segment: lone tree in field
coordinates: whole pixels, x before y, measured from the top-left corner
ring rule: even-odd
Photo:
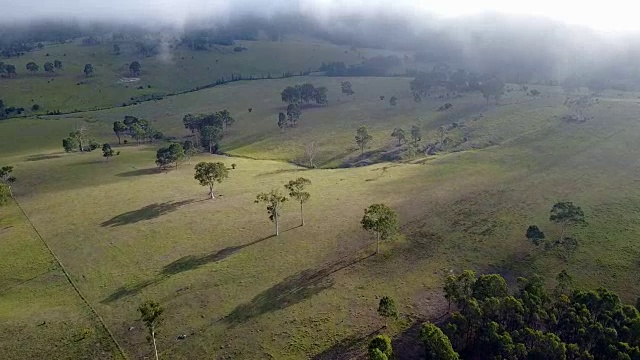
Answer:
[[[348,81],[342,81],[341,84],[341,90],[343,94],[349,95],[349,96],[354,94],[355,93],[352,88],[352,84]]]
[[[368,231],[373,231],[376,235],[376,254],[379,254],[379,243],[381,239],[386,239],[395,233],[398,227],[398,217],[395,211],[384,204],[373,204],[364,210],[364,216],[361,221],[361,224],[364,229]]]
[[[127,132],[128,128],[122,121],[115,121],[113,124],[113,130],[118,139],[119,144],[121,144],[121,136]]]
[[[108,143],[104,143],[102,147],[103,157],[105,157],[108,162],[110,158],[114,156],[114,151]]]
[[[199,162],[195,167],[195,174],[194,178],[199,181],[200,185],[209,187],[209,195],[211,200],[215,199],[213,187],[216,182],[221,183],[224,179],[228,178],[228,170],[223,162],[218,162]]]
[[[355,140],[361,151],[361,156],[364,152],[364,149],[367,144],[372,140],[372,136],[369,134],[368,129],[366,126],[361,126],[357,129],[356,133]]]
[[[525,236],[532,243],[537,246],[541,244],[544,240],[545,239],[545,235],[543,231],[539,229],[540,228],[536,225],[531,225],[527,228]]]
[[[0,184],[4,184],[6,187],[8,191],[10,196],[12,196],[11,188],[12,184],[16,182],[16,177],[12,175],[13,171],[13,166],[4,166],[0,168]]]
[[[301,226],[305,226],[304,225],[303,204],[307,202],[310,197],[310,193],[305,191],[306,187],[312,183],[308,178],[300,177],[295,180],[291,180],[283,186],[289,191],[289,196],[294,199],[300,203],[301,221]]]
[[[45,72],[50,73],[50,74],[54,73],[54,68],[55,70],[54,64],[50,62],[46,62],[43,67]]]
[[[154,351],[155,355],[155,359],[158,360],[158,354],[155,337],[156,333],[156,328],[161,324],[163,320],[162,315],[164,313],[164,309],[158,302],[152,301],[146,301],[137,308],[141,315],[141,319],[147,328],[149,332],[148,340],[153,344]]]
[[[398,146],[400,146],[402,142],[406,141],[405,132],[401,127],[398,127],[394,129],[391,135],[391,136],[396,138],[398,141]]]
[[[455,352],[449,339],[437,326],[431,323],[424,323],[420,332],[420,339],[423,343],[425,345],[426,355],[425,359],[430,360],[458,360],[460,359],[459,355]]]
[[[287,125],[287,118],[285,114],[286,113],[280,112],[278,115],[278,126],[280,129],[283,133]]]
[[[585,216],[581,208],[571,202],[559,202],[554,204],[550,212],[549,220],[558,224],[561,226],[561,234],[559,239],[559,243],[563,243],[565,231],[567,227],[586,224]]]
[[[280,211],[285,203],[288,199],[278,190],[272,190],[267,193],[262,193],[258,194],[256,198],[255,203],[263,203],[267,204],[267,212],[271,221],[275,223],[276,231],[276,236],[279,236],[279,219]]]
[[[417,146],[417,144],[420,140],[421,142],[421,130],[419,126],[415,125],[413,125],[411,131],[411,138],[414,144],[414,146]]]
[[[393,353],[392,349],[391,340],[388,336],[382,334],[378,335],[371,340],[368,347],[368,351],[370,359],[390,359]],[[382,356],[379,355],[382,354]]]
[[[130,64],[129,69],[132,76],[136,76],[136,77],[140,75],[141,68],[141,64],[137,61],[135,61]]]
[[[88,77],[93,75],[94,71],[92,64],[86,64],[83,71],[85,75],[86,76]]]
[[[394,96],[392,96],[389,101],[390,105],[392,106],[396,106],[397,104],[397,98]]]
[[[31,72],[34,73],[38,71],[39,71],[39,66],[34,62],[30,62],[25,65],[26,69]]]
[[[387,327],[387,320],[390,318],[397,319],[398,315],[397,307],[394,299],[388,296],[383,296],[380,300],[377,312],[380,316],[384,318],[385,322],[384,327]]]
[[[314,161],[314,159],[318,151],[318,147],[314,141],[310,141],[312,142],[307,143],[304,148],[305,157],[306,157],[309,163],[309,167],[311,168],[315,168]]]
[[[53,62],[54,68],[59,70],[63,69],[63,65],[62,61],[58,60],[54,60],[54,64]]]

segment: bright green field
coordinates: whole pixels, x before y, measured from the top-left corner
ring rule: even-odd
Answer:
[[[367,336],[382,326],[375,310],[379,296],[392,295],[399,302],[403,317],[384,331],[404,342],[403,331],[417,319],[438,318],[446,307],[440,288],[446,275],[466,269],[504,274],[509,280],[536,272],[551,277],[566,268],[581,287],[610,287],[630,303],[640,295],[636,274],[639,262],[640,208],[639,130],[637,94],[606,94],[593,109],[593,119],[581,124],[564,123],[563,97],[556,88],[538,87],[544,95],[535,99],[517,91],[508,92],[499,106],[485,104],[479,94],[466,95],[461,99],[411,101],[406,78],[352,78],[356,99],[339,94],[339,79],[313,77],[232,84],[127,108],[83,113],[68,117],[0,121],[0,163],[14,165],[19,182],[14,186],[17,200],[132,360],[152,355],[135,308],[145,299],[159,300],[167,309],[158,342],[162,359],[222,358],[243,359],[344,359],[364,353]],[[120,147],[121,155],[106,163],[99,154],[61,154],[59,141],[78,124],[87,124],[100,140],[114,142],[110,124],[126,114],[148,118],[169,135],[183,136],[182,115],[228,108],[238,121],[221,145],[226,153],[257,159],[203,155],[194,161],[213,160],[238,165],[217,189],[221,196],[214,201],[206,200],[207,190],[193,181],[193,163],[165,173],[154,172],[155,146]],[[454,140],[467,136],[468,142],[441,154],[403,163],[385,163],[355,168],[332,168],[359,156],[353,138],[356,127],[367,123],[375,137],[367,152],[393,149],[392,128],[420,123],[424,143],[436,141],[436,128],[456,121],[466,125],[447,134]],[[580,246],[571,253],[534,248],[523,238],[526,226],[536,223],[552,238],[560,233],[547,219],[549,209],[558,200],[571,200],[583,207],[590,225],[572,231]],[[290,202],[284,210],[281,237],[270,237],[274,230],[262,205],[252,203],[257,193],[275,188],[300,175],[312,179],[311,200],[305,207],[307,225],[299,227],[298,206]],[[305,110],[299,127],[281,134],[276,125],[277,113],[283,109],[278,95],[285,86],[306,81],[329,87],[330,106]],[[372,257],[373,239],[358,226],[364,207],[382,201],[400,212],[401,236],[383,245],[381,254]],[[313,139],[322,148],[317,160],[325,169],[306,170],[288,162],[300,161],[303,145]],[[24,327],[38,324],[3,296],[0,303]],[[20,302],[46,307],[75,293],[68,289],[39,303],[21,294]],[[35,258],[40,248],[19,248],[5,258]],[[85,350],[79,343],[55,354],[63,358]],[[2,210],[2,221],[18,222],[11,207]],[[445,101],[455,104],[451,112],[435,112]],[[9,233],[0,231],[2,243],[15,239]],[[47,290],[67,286],[45,281]],[[13,328],[1,322],[0,332],[11,333]],[[394,94],[400,99],[394,108],[387,101]],[[87,312],[84,321],[94,322]],[[12,358],[24,358],[18,351]]]

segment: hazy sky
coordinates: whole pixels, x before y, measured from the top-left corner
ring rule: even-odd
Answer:
[[[488,12],[499,12],[511,14],[525,14],[541,16],[574,24],[585,25],[599,30],[640,32],[640,21],[637,21],[637,11],[640,7],[630,0],[591,1],[587,0],[409,0],[29,0],[0,0],[0,6],[3,10],[5,19],[19,20],[37,17],[72,18],[88,18],[93,19],[116,18],[127,20],[147,20],[160,19],[181,25],[186,19],[205,15],[224,18],[230,13],[260,13],[271,14],[285,10],[298,10],[307,15],[314,15],[325,19],[333,15],[353,12],[407,14],[411,16],[432,13],[446,17],[453,17]]]

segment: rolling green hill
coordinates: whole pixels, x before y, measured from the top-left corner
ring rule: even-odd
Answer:
[[[0,121],[0,165],[15,165],[15,199],[130,358],[142,358],[152,353],[136,309],[143,300],[156,299],[166,308],[165,322],[159,329],[158,345],[162,358],[303,359],[349,359],[364,355],[367,341],[384,324],[375,311],[380,297],[388,294],[399,302],[401,317],[384,330],[404,345],[412,325],[426,319],[440,319],[447,307],[441,288],[446,276],[466,269],[499,273],[513,284],[517,277],[539,273],[551,278],[565,268],[581,287],[606,286],[630,303],[640,296],[637,279],[640,199],[638,162],[639,104],[636,93],[605,92],[595,100],[585,123],[565,121],[565,97],[559,88],[533,85],[542,95],[530,96],[513,84],[497,105],[472,92],[457,97],[436,93],[417,104],[409,92],[409,78],[332,78],[311,76],[283,79],[243,81],[131,106],[56,116],[38,116]],[[117,351],[52,262],[14,205],[0,210],[0,243],[9,244],[0,254],[6,265],[0,269],[10,280],[0,299],[1,333],[10,334],[22,329],[59,344],[54,357],[73,358],[79,353],[118,358]],[[170,171],[157,172],[154,153],[161,144],[119,146],[120,155],[107,162],[97,153],[63,153],[60,140],[78,125],[86,125],[100,142],[116,143],[111,124],[127,115],[146,118],[167,135],[180,140],[189,135],[182,125],[183,115],[228,109],[237,120],[220,144],[226,156],[202,154]],[[560,228],[548,221],[550,207],[559,200],[573,201],[584,209],[589,225],[569,230],[578,246],[547,249],[531,245],[524,236],[527,225],[538,224],[552,240],[560,236]],[[281,236],[275,237],[264,206],[253,203],[257,193],[276,188],[300,176],[311,179],[311,201],[305,205],[305,226],[299,226],[299,205],[291,202],[284,208]],[[284,87],[305,82],[328,87],[329,105],[304,109],[299,127],[280,132],[276,114],[285,108],[279,94]],[[373,203],[385,203],[399,212],[401,234],[383,244],[381,253],[373,256],[374,238],[360,227],[363,208]],[[400,125],[408,132],[413,124],[421,127],[421,146],[438,141],[443,126],[448,145],[435,155],[418,154],[413,158],[401,161],[406,145],[399,146],[389,134]],[[192,178],[196,161],[217,161],[238,165],[216,189],[219,198],[207,201],[207,191]],[[2,342],[11,358],[25,358],[40,350],[35,339],[6,338]],[[373,139],[362,156],[353,137],[360,124],[369,126]],[[317,169],[304,168],[303,146],[311,141],[318,143]],[[246,52],[224,56],[248,56],[259,47],[286,46],[279,43],[255,43]],[[339,84],[344,80],[352,81],[355,96],[342,95]],[[62,325],[53,310],[62,306],[71,315]],[[73,343],[73,333],[93,328],[87,338]],[[451,110],[437,111],[446,101],[453,105]],[[35,298],[34,291],[46,291],[50,296]],[[92,108],[97,102],[86,100],[75,100]],[[37,279],[11,289],[32,275]],[[396,107],[389,104],[391,95],[399,98]],[[18,340],[34,345],[21,349]]]

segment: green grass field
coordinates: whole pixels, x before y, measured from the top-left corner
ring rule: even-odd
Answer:
[[[499,105],[487,104],[478,93],[451,99],[428,98],[417,105],[408,92],[409,78],[352,78],[355,97],[340,95],[340,78],[311,77],[235,83],[134,106],[60,116],[0,121],[0,164],[15,165],[17,201],[131,359],[153,354],[135,307],[148,298],[159,301],[166,309],[165,321],[159,330],[158,344],[162,359],[349,359],[364,355],[367,339],[384,324],[375,311],[379,297],[390,294],[400,303],[401,319],[385,330],[400,344],[407,342],[406,332],[415,321],[438,318],[447,310],[441,289],[445,276],[467,269],[503,274],[509,281],[536,273],[552,277],[566,268],[580,287],[607,286],[632,303],[640,294],[636,273],[639,264],[640,206],[639,127],[637,94],[605,93],[592,109],[593,118],[583,124],[562,121],[564,97],[557,88],[538,86],[543,96],[531,97],[518,90],[508,92]],[[0,311],[1,352],[12,358],[28,358],[47,350],[52,358],[117,358],[117,350],[65,278],[16,206],[0,209],[0,236],[3,280]],[[156,145],[120,147],[121,155],[106,163],[99,152],[64,154],[60,140],[78,124],[85,124],[100,141],[116,142],[110,124],[127,114],[148,118],[166,134],[179,137],[187,135],[182,125],[183,114],[209,112],[227,108],[238,121],[221,143],[223,152],[233,156],[201,155],[176,170],[158,173],[154,165]],[[379,160],[378,154],[396,149],[390,134],[393,127],[419,124],[423,133],[422,144],[436,141],[438,127],[464,123],[448,132],[449,138],[468,140],[441,153],[404,162],[384,162],[362,167],[340,168],[360,159]],[[551,237],[559,237],[559,229],[548,221],[550,207],[559,200],[570,200],[583,207],[589,225],[570,231],[580,245],[572,251],[537,249],[523,238],[527,225],[537,224]],[[276,237],[263,205],[252,203],[257,193],[276,188],[301,175],[312,180],[311,199],[305,208],[306,226],[300,227],[298,205],[289,202],[284,211],[281,236]],[[283,105],[278,96],[283,87],[308,81],[329,88],[329,106],[304,110],[299,127],[281,134],[275,123]],[[383,244],[381,254],[374,256],[373,236],[362,231],[359,223],[364,207],[382,201],[398,211],[401,221],[400,236]],[[238,166],[216,190],[220,196],[214,201],[207,200],[207,191],[193,179],[193,165],[198,161],[220,161]],[[301,168],[303,145],[311,140],[319,143],[318,169]],[[352,137],[361,124],[369,125],[374,139],[362,158]],[[445,102],[452,102],[454,109],[443,113],[435,110]],[[399,99],[397,107],[389,106],[388,99],[395,94]],[[76,342],[78,332],[92,335]],[[11,335],[23,331],[28,340]]]
[[[24,107],[29,115],[42,114],[58,110],[65,112],[120,106],[139,97],[181,92],[214,83],[221,78],[230,79],[232,73],[248,76],[267,76],[280,77],[285,71],[296,75],[303,71],[318,69],[323,61],[343,61],[347,64],[359,63],[361,58],[392,53],[383,50],[367,49],[353,50],[345,46],[337,46],[324,42],[305,39],[288,39],[281,42],[253,41],[239,41],[233,46],[215,46],[205,51],[192,51],[172,43],[161,56],[146,57],[137,51],[134,42],[117,42],[121,48],[120,56],[113,52],[113,42],[107,41],[98,45],[81,45],[79,40],[72,43],[47,45],[42,49],[31,52],[22,57],[2,60],[16,66],[18,76],[14,78],[0,78],[0,93],[7,106]],[[143,67],[138,81],[127,83],[119,80],[131,77],[128,64],[138,60]],[[44,63],[59,60],[63,62],[63,69],[48,75],[43,69]],[[41,70],[31,74],[24,66],[31,61],[36,62]],[[89,63],[94,66],[94,75],[87,77],[83,74],[84,66]],[[242,46],[248,50],[238,53],[233,51],[234,46]],[[32,104],[38,104],[41,108],[36,111],[31,111]]]

